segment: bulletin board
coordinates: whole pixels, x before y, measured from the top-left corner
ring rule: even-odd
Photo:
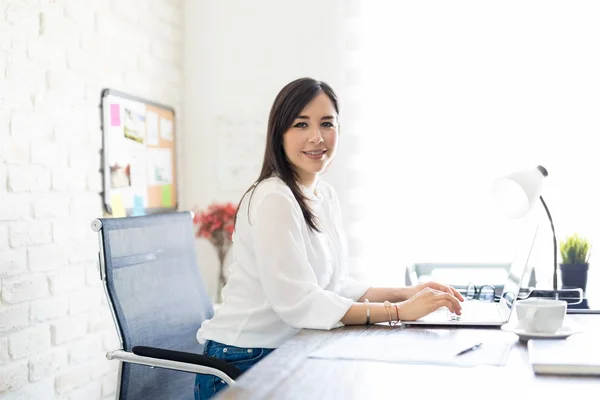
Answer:
[[[103,135],[102,166],[104,191],[103,196],[106,212],[115,215],[115,211],[124,209],[126,215],[141,215],[167,211],[176,209],[178,201],[177,194],[175,116],[174,108],[168,106],[109,89],[103,89],[101,99],[101,123]]]

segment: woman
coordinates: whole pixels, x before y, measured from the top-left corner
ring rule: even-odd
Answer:
[[[242,197],[236,218],[233,248],[234,261],[227,284],[223,290],[223,304],[213,318],[205,322],[198,332],[198,340],[206,340],[205,354],[231,362],[245,371],[303,328],[326,330],[346,325],[386,322],[394,324],[401,320],[415,320],[443,306],[460,315],[462,297],[455,289],[433,282],[405,288],[373,288],[351,277],[346,261],[345,240],[339,203],[334,188],[319,179],[335,157],[339,136],[339,111],[337,96],[326,83],[303,77],[286,85],[276,97],[269,116],[265,155],[259,178]],[[207,398],[226,386],[219,378],[198,374],[196,381],[196,399]]]

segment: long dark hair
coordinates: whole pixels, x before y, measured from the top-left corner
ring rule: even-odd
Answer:
[[[275,174],[287,184],[301,208],[305,221],[311,230],[320,231],[317,223],[317,219],[307,204],[308,200],[303,194],[298,181],[298,174],[293,168],[284,151],[283,142],[284,133],[291,127],[294,121],[305,107],[320,93],[325,93],[331,101],[337,114],[339,114],[338,99],[332,88],[324,82],[309,78],[300,78],[289,83],[281,89],[274,101],[269,116],[264,157],[261,171],[259,177],[243,195],[238,206],[238,212],[244,197],[251,192],[248,210],[250,209],[250,202],[255,189],[259,183]]]

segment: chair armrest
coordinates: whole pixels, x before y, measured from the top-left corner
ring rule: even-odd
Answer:
[[[120,350],[110,351],[105,354],[108,360],[117,360],[123,362],[149,366],[151,367],[162,368],[197,374],[204,374],[216,376],[218,377],[229,385],[235,384],[235,380],[224,372],[218,369],[206,366],[195,364],[142,356],[118,349]]]
[[[131,351],[136,355],[146,357],[173,361],[204,366],[220,370],[234,380],[238,378],[243,372],[235,366],[224,361],[211,357],[199,354],[184,352],[170,350],[144,346],[134,346]]]

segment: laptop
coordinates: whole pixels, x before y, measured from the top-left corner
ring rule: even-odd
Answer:
[[[478,300],[465,300],[462,304],[462,315],[451,313],[445,306],[415,321],[402,321],[402,325],[439,325],[462,326],[501,326],[508,322],[512,313],[514,304],[521,288],[523,278],[527,270],[528,263],[538,230],[538,225],[534,224],[525,231],[525,240],[521,240],[514,259],[509,269],[499,302],[485,302]]]

